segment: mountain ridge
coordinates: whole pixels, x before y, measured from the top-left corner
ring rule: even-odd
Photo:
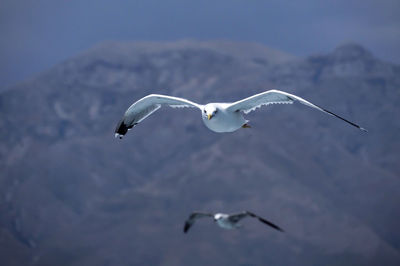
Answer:
[[[1,250],[15,250],[2,260],[15,265],[30,265],[167,264],[203,265],[211,260],[223,265],[240,263],[255,264],[320,264],[329,260],[332,265],[373,265],[383,261],[387,265],[396,265],[400,260],[400,234],[396,233],[400,181],[398,177],[397,155],[400,148],[397,139],[400,128],[397,103],[399,99],[400,66],[378,60],[358,45],[342,46],[328,54],[293,59],[278,53],[254,57],[252,52],[244,51],[240,56],[237,51],[255,48],[241,43],[225,51],[225,41],[217,45],[209,42],[182,41],[177,43],[155,44],[110,43],[98,46],[53,68],[30,81],[0,94],[0,168],[1,214]],[[293,93],[358,123],[371,132],[364,134],[335,119],[300,105],[266,107],[248,115],[252,128],[229,134],[216,134],[206,129],[197,111],[164,109],[157,112],[127,134],[121,142],[113,138],[114,127],[125,110],[133,101],[151,93],[160,93],[183,97],[202,103],[224,100],[233,101],[269,89],[281,89]],[[201,222],[188,238],[181,233],[184,220],[192,210],[233,212],[247,208],[272,220],[287,231],[282,235],[275,234],[249,222],[243,231],[221,231]]]

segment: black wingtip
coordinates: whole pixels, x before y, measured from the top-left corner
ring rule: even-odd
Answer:
[[[126,134],[128,130],[128,126],[124,123],[124,119],[120,120],[116,127],[115,132],[115,133],[120,135],[122,136]]]
[[[190,224],[186,223],[185,223],[183,231],[185,234],[187,233],[190,227]]]
[[[282,232],[284,232],[284,230],[278,226],[262,218],[257,216],[257,217],[259,220],[260,221],[279,231]]]
[[[267,222],[268,225],[277,230],[281,232],[285,232],[283,229],[276,225],[269,222],[268,224]]]
[[[277,226],[275,229],[281,232],[285,232],[283,229]]]
[[[133,128],[137,123],[130,125],[125,124],[124,119],[122,119],[117,125],[115,131],[115,137],[118,137],[120,139],[127,133],[129,129]]]
[[[361,131],[368,132],[368,130],[348,120],[334,113],[319,106],[317,106],[327,113],[340,119],[361,130]]]
[[[257,215],[249,211],[245,211],[249,216],[253,217],[258,218],[258,220],[262,222],[279,231],[284,232],[284,230],[278,226]]]

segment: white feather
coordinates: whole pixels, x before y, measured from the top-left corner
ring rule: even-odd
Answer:
[[[186,99],[164,95],[152,94],[142,98],[131,105],[126,112],[120,125],[116,130],[118,134],[119,129],[123,132],[146,118],[163,106],[169,106],[173,108],[180,108],[193,107],[202,110],[202,118],[205,125],[211,130],[215,132],[233,132],[243,127],[249,121],[244,119],[242,113],[247,114],[263,106],[274,104],[291,104],[296,101],[308,106],[336,117],[360,129],[366,131],[363,128],[335,114],[309,102],[301,97],[278,90],[269,90],[232,103],[210,103],[204,106],[190,101]],[[123,135],[116,134],[115,137],[120,137]]]
[[[251,112],[256,110],[257,109],[270,104],[293,104],[293,101],[288,101],[284,102],[272,102],[262,103],[249,109],[245,110],[242,111],[246,114],[247,114]]]

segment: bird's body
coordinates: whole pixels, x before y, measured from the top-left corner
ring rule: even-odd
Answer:
[[[227,107],[231,104],[227,103],[210,103],[206,105],[211,107],[215,107],[218,111],[212,119],[208,119],[207,115],[203,110],[202,115],[202,119],[206,127],[213,131],[218,133],[231,132],[235,131],[242,127],[242,126],[248,122],[248,120],[245,120],[243,116],[240,112],[231,112],[227,111]]]
[[[117,126],[115,132],[115,136],[121,138],[126,134],[128,130],[132,128],[164,105],[176,108],[185,107],[199,108],[202,115],[202,119],[207,128],[217,133],[232,132],[244,127],[250,127],[247,125],[248,121],[242,116],[262,106],[272,104],[290,104],[296,101],[338,118],[364,131],[365,129],[329,111],[311,103],[295,95],[276,90],[270,90],[265,92],[257,94],[233,103],[209,103],[205,105],[198,104],[185,99],[171,96],[152,94],[142,98],[130,106]]]
[[[184,233],[187,233],[188,231],[194,223],[196,219],[207,217],[212,217],[214,221],[220,227],[224,229],[233,229],[240,228],[242,225],[238,222],[246,217],[250,217],[257,218],[261,222],[279,231],[284,231],[280,227],[253,213],[248,211],[238,213],[234,214],[216,213],[217,214],[196,212],[192,213],[189,217],[185,222],[184,227]]]
[[[242,226],[238,223],[233,222],[228,218],[231,217],[227,214],[218,213],[214,215],[214,219],[219,227],[226,229],[233,229],[241,227]]]

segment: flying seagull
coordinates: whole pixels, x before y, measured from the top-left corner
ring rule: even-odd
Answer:
[[[227,229],[232,229],[241,227],[242,225],[237,222],[246,217],[251,217],[256,218],[260,221],[279,231],[283,231],[283,229],[259,216],[253,213],[248,211],[244,211],[244,212],[233,214],[215,213],[217,214],[197,212],[193,212],[185,222],[184,227],[184,233],[187,233],[188,231],[193,225],[196,219],[206,217],[213,217],[214,221],[222,228]]]
[[[338,118],[363,131],[368,131],[354,123],[347,120],[323,108],[311,103],[304,99],[292,94],[277,90],[269,90],[232,103],[209,103],[205,105],[201,105],[188,100],[187,99],[164,95],[153,94],[146,96],[132,104],[127,110],[121,120],[118,124],[115,131],[115,137],[121,138],[132,128],[163,106],[169,106],[174,108],[187,107],[197,108],[201,110],[202,118],[205,125],[211,130],[218,133],[235,131],[241,128],[249,128],[248,120],[243,117],[243,113],[246,114],[262,106],[272,104],[291,104],[296,101]]]

